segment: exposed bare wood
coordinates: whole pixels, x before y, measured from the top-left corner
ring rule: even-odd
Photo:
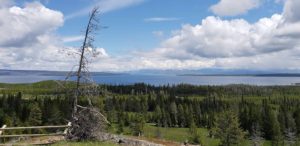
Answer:
[[[4,131],[4,130],[7,126],[8,125],[3,125],[1,129],[0,130],[0,135],[2,135]]]
[[[79,50],[79,64],[77,65],[78,69],[74,75],[76,79],[76,86],[73,91],[72,103],[73,103],[72,121],[72,125],[68,131],[67,138],[70,140],[82,140],[93,139],[100,135],[104,130],[105,132],[106,127],[109,123],[105,116],[100,112],[100,110],[94,107],[91,99],[97,97],[99,94],[99,90],[98,85],[94,83],[91,77],[88,66],[91,61],[93,57],[97,56],[97,53],[93,45],[94,38],[95,32],[98,28],[99,21],[97,17],[98,13],[98,9],[96,6],[91,12],[85,31],[84,36],[85,36],[82,45]],[[78,97],[83,97],[87,99],[89,105],[82,106],[78,104]]]
[[[64,130],[64,134],[67,134],[69,129],[70,126],[71,128],[71,122],[68,122],[67,126],[69,126]]]
[[[77,72],[76,87],[76,92],[73,101],[73,114],[77,112],[77,106],[76,106],[78,102],[78,98],[80,95],[80,86],[82,75],[82,71],[86,66],[88,63],[88,61],[85,56],[86,48],[87,50],[90,46],[91,48],[91,41],[93,41],[94,40],[92,36],[90,34],[92,33],[96,26],[93,22],[93,20],[96,20],[96,16],[98,12],[98,8],[94,8],[91,13],[90,17],[88,21],[87,27],[86,27],[84,40],[80,51],[80,59],[78,68]],[[89,98],[89,103],[91,106],[91,102]]]
[[[12,143],[0,144],[0,146],[28,146],[31,145],[29,146],[36,145],[49,145],[54,143],[56,142],[48,142],[46,143],[32,143],[18,144]]]

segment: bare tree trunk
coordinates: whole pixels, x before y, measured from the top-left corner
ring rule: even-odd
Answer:
[[[72,97],[73,108],[72,115],[72,125],[66,137],[70,140],[81,140],[96,139],[101,136],[106,129],[107,124],[109,124],[105,116],[101,113],[99,109],[92,106],[91,98],[98,94],[98,90],[97,85],[92,82],[88,71],[89,57],[92,54],[93,57],[97,55],[93,47],[92,43],[94,40],[93,34],[97,27],[98,19],[96,18],[98,13],[98,8],[94,8],[91,13],[85,30],[84,39],[83,43],[79,51],[80,58],[79,63],[78,70],[74,74],[76,77],[76,85],[75,90],[73,90],[74,95]],[[88,107],[78,105],[78,98],[82,96],[88,100]],[[89,51],[91,50],[87,48],[92,48],[92,52]]]
[[[92,12],[89,19],[85,32],[85,35],[82,47],[80,51],[80,58],[78,70],[77,72],[76,89],[73,101],[73,115],[74,117],[76,112],[77,113],[78,98],[80,95],[80,83],[82,75],[82,68],[86,67],[85,66],[84,60],[85,50],[88,46],[89,48],[87,41],[88,41],[89,33],[91,33],[94,26],[90,24],[92,24],[92,20],[95,18],[98,11],[98,8],[94,8]],[[89,104],[91,104],[90,101]]]

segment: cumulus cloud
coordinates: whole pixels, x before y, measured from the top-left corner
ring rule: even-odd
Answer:
[[[187,59],[192,57],[197,58],[201,57],[210,58],[222,58],[235,57],[252,56],[260,54],[276,52],[284,50],[293,49],[299,45],[300,33],[300,23],[286,23],[285,20],[290,20],[290,18],[285,17],[285,15],[275,14],[270,18],[263,18],[252,24],[243,19],[223,20],[221,18],[212,16],[206,18],[202,20],[201,24],[193,26],[188,24],[183,26],[181,30],[177,31],[173,36],[162,43],[161,47],[155,50],[156,53],[161,54],[167,57],[174,58]]]
[[[207,67],[234,68],[263,69],[274,69],[278,68],[285,69],[299,69],[298,63],[299,59],[300,41],[300,25],[298,17],[299,12],[296,8],[300,7],[298,2],[291,0],[287,0],[282,14],[275,14],[269,18],[260,18],[257,22],[251,23],[243,19],[224,20],[218,17],[210,16],[202,20],[200,24],[196,25],[185,24],[180,30],[174,31],[173,36],[163,41],[159,47],[149,52],[139,52],[138,55],[148,59],[144,66],[152,67],[151,63],[166,67],[164,63],[176,69],[192,69]],[[187,62],[193,62],[195,66],[188,65]],[[167,63],[163,61],[169,61]]]
[[[162,47],[157,49],[156,51],[162,53],[168,57],[177,58],[181,55],[181,58],[202,57],[210,58],[221,57],[249,56],[267,52],[278,51],[283,49],[287,49],[283,46],[292,42],[287,39],[285,43],[280,37],[275,40],[275,34],[274,30],[277,30],[278,25],[281,21],[281,15],[273,15],[272,18],[264,18],[254,24],[251,24],[246,21],[242,19],[227,20],[223,20],[217,17],[212,16],[208,17],[202,21],[202,23],[194,26],[190,25],[184,25],[181,30],[177,31],[172,37],[162,42]]]
[[[219,16],[236,16],[238,15],[247,13],[250,10],[259,7],[260,3],[261,0],[220,0],[218,3],[210,7],[211,11],[215,14]]]
[[[58,58],[58,50],[60,45],[59,41],[58,36],[55,35],[55,30],[59,27],[63,25],[63,13],[49,9],[45,7],[38,2],[33,2],[31,3],[26,3],[24,7],[11,6],[7,5],[8,6],[0,8],[0,17],[2,18],[0,21],[1,26],[0,29],[1,32],[0,37],[0,46],[1,58],[3,66],[8,67],[13,67],[17,68],[20,67],[29,69],[32,68],[36,68],[46,66],[45,64]]]
[[[52,32],[57,28],[63,25],[63,14],[59,12],[51,10],[46,8],[38,2],[32,3],[27,3],[24,8],[22,8],[15,6],[8,8],[2,8],[0,11],[0,16],[2,19],[0,20],[1,28],[0,26],[1,31],[0,40],[0,47],[12,47],[29,46],[38,42],[42,39],[41,36],[48,34]]]

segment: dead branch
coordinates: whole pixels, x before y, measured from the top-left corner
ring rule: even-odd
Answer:
[[[82,140],[93,139],[100,136],[106,129],[106,125],[110,124],[104,115],[100,112],[98,108],[93,107],[92,101],[91,99],[99,94],[98,85],[94,83],[91,77],[88,67],[91,58],[96,56],[96,52],[93,47],[94,38],[95,32],[98,28],[99,19],[97,18],[98,12],[98,8],[94,8],[91,13],[85,30],[84,39],[81,47],[79,51],[79,62],[77,71],[75,73],[76,81],[76,85],[73,93],[72,100],[73,104],[72,121],[72,125],[68,131],[67,138],[71,140]],[[82,106],[78,104],[78,97],[83,97],[87,99],[88,103],[87,107]],[[73,76],[73,73],[68,74]],[[68,75],[66,79],[70,78]]]

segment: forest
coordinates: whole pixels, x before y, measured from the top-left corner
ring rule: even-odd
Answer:
[[[154,86],[141,83],[130,85],[99,85],[96,98],[92,99],[92,104],[105,114],[111,124],[106,131],[108,131],[120,134],[140,136],[145,136],[149,125],[155,129],[153,137],[158,138],[163,138],[163,129],[167,128],[188,129],[187,139],[177,141],[197,144],[208,145],[204,142],[206,138],[217,139],[217,145],[242,145],[245,141],[251,145],[262,145],[266,141],[271,145],[299,145],[300,127],[300,86],[261,86],[239,85],[213,86],[199,86],[184,84],[174,85]],[[66,89],[59,88],[59,81],[45,81],[29,84],[0,84],[0,125],[16,126],[41,125],[50,125],[65,124],[70,121],[72,109],[72,103],[70,95]],[[87,105],[88,103],[84,97],[80,97],[78,102],[82,105]],[[197,128],[206,129],[205,137],[199,135],[204,135]],[[13,131],[16,133],[21,133],[26,131]],[[49,131],[38,131],[42,133],[46,133]],[[68,84],[72,87],[72,82]]]

